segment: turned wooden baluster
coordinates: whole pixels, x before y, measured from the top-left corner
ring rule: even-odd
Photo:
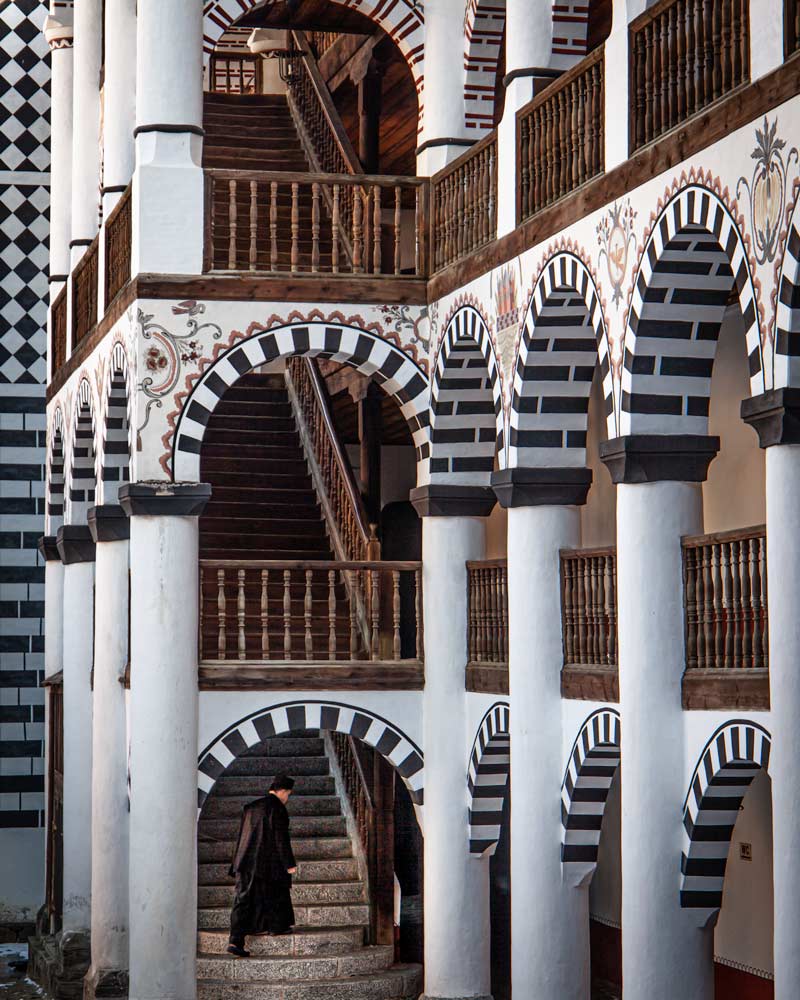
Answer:
[[[424,194],[422,187],[418,186],[415,190],[415,274],[419,276],[423,273],[422,246],[421,232],[423,223],[423,205],[422,201]]]
[[[613,556],[603,556],[601,569],[603,584],[603,623],[601,643],[601,663],[608,665],[615,661],[614,648],[614,638],[612,632],[613,590]]]
[[[752,600],[750,568],[752,539],[744,539],[741,544],[741,589],[742,611],[742,633],[741,642],[743,667],[753,667],[753,637],[754,615]]]
[[[371,632],[371,641],[372,659],[377,661],[380,657],[380,612],[379,571],[370,569],[369,572],[370,594]]]
[[[721,44],[721,9],[723,0],[718,0],[709,5],[711,9],[709,15],[711,19],[712,45],[712,74],[713,100],[718,99],[722,93],[722,70],[723,54]]]
[[[299,264],[299,183],[294,182],[291,186],[291,247],[290,264],[292,272],[297,272]]]
[[[337,274],[339,271],[339,232],[341,223],[340,220],[340,187],[337,183],[333,185],[331,224],[332,226],[332,273]]]
[[[724,636],[722,592],[722,571],[721,548],[717,543],[709,546],[712,558],[713,590],[713,620],[714,628],[713,665],[716,669],[722,666],[724,654]]]
[[[598,557],[592,557],[591,561],[592,619],[592,640],[591,645],[592,663],[601,663],[600,638],[602,619],[601,588],[600,579],[598,575],[599,563]]]
[[[278,266],[278,253],[277,230],[278,215],[277,208],[277,197],[278,187],[277,182],[272,181],[270,187],[270,269],[277,272]]]
[[[687,669],[697,668],[697,589],[696,582],[697,572],[696,549],[688,546],[684,551],[684,567],[686,587],[686,612],[687,628],[686,649]]]
[[[733,573],[731,544],[723,541],[720,545],[721,553],[723,584],[724,638],[724,666],[729,669],[733,664],[734,630],[734,614],[735,606],[733,602]]]
[[[382,269],[381,246],[381,233],[382,229],[381,206],[381,191],[380,187],[376,185],[373,190],[373,249],[372,274],[380,274]]]
[[[261,589],[260,606],[261,628],[261,653],[264,660],[270,660],[269,624],[268,588],[269,584],[269,570],[263,569],[261,572]]]
[[[468,661],[476,661],[476,571],[473,569],[468,570]]]
[[[235,270],[237,265],[237,182],[234,180],[229,180],[229,203],[228,207],[229,223],[228,264],[228,270]]]
[[[644,86],[644,142],[648,142],[652,139],[654,132],[654,125],[653,112],[655,77],[654,71],[652,39],[653,34],[652,24],[648,24],[641,33],[642,39],[645,81]]]
[[[740,669],[742,665],[742,621],[743,617],[742,594],[742,568],[741,564],[742,542],[733,540],[730,547],[730,555],[732,574],[732,602],[733,606],[732,613],[731,629],[733,634],[733,669]]]
[[[291,570],[285,569],[283,575],[284,588],[283,597],[284,641],[284,657],[287,661],[292,659],[291,611]]]
[[[226,645],[227,641],[226,630],[226,616],[225,573],[225,569],[219,569],[217,573],[218,588],[217,603],[218,631],[218,659],[226,659]]]
[[[752,541],[751,586],[754,614],[753,661],[754,667],[761,668],[765,666],[765,655],[766,647],[764,639],[764,605],[762,601],[762,540],[758,538]]]
[[[356,572],[348,571],[349,587],[350,636],[350,656],[351,660],[356,660],[358,653],[358,637],[357,604],[361,593],[360,582],[360,574]]]
[[[531,166],[530,166],[532,147],[531,122],[531,116],[527,115],[520,120],[520,162],[521,166],[520,189],[522,193],[523,217],[530,213],[529,195],[531,183]]]
[[[711,546],[703,545],[701,549],[703,565],[703,637],[704,659],[702,666],[710,669],[714,664],[714,652],[713,605],[714,595],[712,577],[712,561]]]
[[[675,20],[675,57],[676,61],[675,72],[675,102],[673,108],[676,122],[684,120],[686,116],[686,45],[685,14],[685,0],[677,0]]]
[[[579,557],[575,562],[575,590],[577,617],[577,650],[578,662],[582,664],[587,663],[586,648],[587,629],[586,612],[586,597],[584,585],[584,572],[583,559]]]
[[[697,621],[697,668],[703,668],[707,666],[707,648],[705,626],[705,610],[706,600],[704,551],[703,547],[694,548]]]
[[[205,609],[204,605],[205,599],[204,589],[205,577],[204,567],[201,565],[199,571],[199,604],[198,608],[199,622],[198,628],[199,640],[199,654],[201,660],[205,658],[205,639],[204,635]]]
[[[683,17],[683,31],[685,38],[685,55],[684,84],[686,99],[685,110],[688,117],[694,113],[696,106],[695,81],[695,71],[696,41],[694,31],[694,21],[693,0],[680,0],[684,6]]]
[[[313,571],[308,568],[305,572],[304,613],[304,626],[305,654],[306,660],[313,660],[314,656],[312,626],[313,628],[313,591],[312,587],[313,579]]]
[[[250,202],[249,225],[250,229],[249,258],[249,266],[250,270],[257,270],[257,226],[258,218],[257,195],[257,181],[250,181]]]
[[[398,276],[401,272],[401,236],[402,206],[401,202],[402,196],[402,190],[399,186],[395,186],[394,190],[395,198],[394,227],[394,274]]]
[[[702,15],[702,24],[704,47],[704,68],[703,72],[704,80],[703,88],[705,105],[711,102],[714,98],[714,49],[713,26],[713,4],[707,4],[700,0]]]
[[[733,48],[731,44],[732,30],[732,19],[731,0],[721,0],[722,9],[721,16],[721,93],[726,94],[731,87],[733,76]]]
[[[359,192],[356,190],[353,206],[353,273],[361,273],[363,269],[362,264],[362,200]]]
[[[574,663],[574,648],[572,614],[573,599],[571,565],[570,560],[561,556],[562,587],[562,620],[564,655],[564,663]]]
[[[245,628],[246,620],[245,572],[245,569],[239,569],[237,574],[238,580],[237,607],[238,643],[238,659],[243,661],[246,657],[246,632]]]
[[[396,662],[401,659],[401,635],[400,626],[401,620],[400,573],[397,569],[392,571],[393,589],[393,599],[392,603],[393,617],[393,657]]]
[[[423,660],[423,629],[422,606],[422,574],[421,569],[416,569],[414,578],[415,584],[415,623],[416,645],[416,656],[418,660]]]
[[[311,266],[312,273],[316,273],[319,271],[320,257],[320,186],[318,182],[312,183],[312,243]]]

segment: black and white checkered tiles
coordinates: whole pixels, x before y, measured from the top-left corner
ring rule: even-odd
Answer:
[[[493,469],[496,451],[502,453],[504,445],[502,390],[495,353],[486,323],[478,311],[472,306],[462,306],[452,317],[445,332],[436,361],[431,389],[431,480],[473,483],[481,480],[488,484]]]
[[[276,735],[309,729],[341,732],[362,740],[383,755],[399,774],[415,804],[422,805],[424,796],[424,776],[422,752],[407,736],[385,720],[361,709],[334,702],[307,701],[287,703],[257,712],[233,725],[200,754],[198,769],[198,810],[202,806],[217,779],[232,762],[246,750]]]
[[[37,827],[43,824],[44,788],[42,751],[44,735],[44,699],[39,684],[43,670],[43,635],[44,569],[35,545],[43,530],[44,505],[46,336],[49,211],[49,145],[50,75],[48,46],[41,32],[48,6],[39,0],[18,0],[0,5],[0,568],[0,827]]]
[[[588,406],[593,374],[599,357],[607,415],[613,406],[613,386],[601,304],[592,278],[581,260],[569,253],[560,253],[548,263],[536,284],[528,306],[514,376],[509,435],[509,467],[584,466],[588,417]]]
[[[504,702],[493,705],[483,718],[474,741],[469,763],[468,776],[470,853],[475,856],[493,855],[500,839],[504,804],[509,794],[510,757],[509,706]]]
[[[723,886],[728,854],[741,803],[752,781],[761,768],[768,770],[771,747],[771,735],[757,723],[739,720],[724,724],[708,742],[695,769],[684,812],[684,846],[682,862],[681,906],[706,911],[710,915],[722,905]]]

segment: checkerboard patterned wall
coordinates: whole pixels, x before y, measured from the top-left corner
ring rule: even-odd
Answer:
[[[0,5],[0,828],[40,827],[44,819],[43,758],[44,723],[43,658],[44,568],[35,544],[43,531],[44,502],[46,341],[48,253],[50,64],[48,46],[41,32],[48,6],[40,0],[16,0]]]

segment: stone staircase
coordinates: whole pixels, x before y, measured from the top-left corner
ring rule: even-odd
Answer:
[[[365,944],[370,920],[368,893],[356,850],[348,834],[345,813],[320,733],[307,733],[270,739],[237,758],[217,781],[202,810],[198,830],[198,1000],[417,1000],[422,987],[420,966],[394,965],[391,946],[372,946]],[[246,943],[252,957],[238,960],[226,954],[233,880],[227,875],[243,804],[264,794],[275,773],[286,773],[296,778],[295,792],[289,802],[292,844],[299,865],[292,892],[296,921],[295,933],[279,937],[252,937]]]

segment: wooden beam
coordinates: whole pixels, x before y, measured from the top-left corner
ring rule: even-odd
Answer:
[[[682,683],[682,707],[687,710],[770,710],[769,669],[710,670],[697,669],[684,672]]]
[[[384,690],[422,690],[424,686],[424,667],[419,661],[406,661],[402,663],[374,661],[357,661],[315,662],[287,661],[257,662],[225,661],[210,663],[206,661],[199,665],[199,686],[201,690]]]

